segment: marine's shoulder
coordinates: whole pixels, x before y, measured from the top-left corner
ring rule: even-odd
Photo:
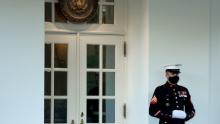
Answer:
[[[156,90],[160,90],[166,88],[165,85],[166,84],[163,84],[158,86],[157,85]]]
[[[155,88],[155,92],[154,93],[161,96],[161,94],[162,94],[166,91],[166,87],[165,89],[164,85],[160,85]],[[159,97],[159,96],[158,95],[158,97]]]
[[[179,85],[177,85],[179,89],[184,90],[188,90],[185,86]]]

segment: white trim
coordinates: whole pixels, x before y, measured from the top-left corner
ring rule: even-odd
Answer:
[[[103,5],[102,7],[102,2],[99,2],[99,24],[102,24],[102,17],[103,17],[102,13]],[[101,1],[102,0],[100,0],[100,1]]]
[[[121,36],[125,36],[125,32],[121,33],[117,32],[107,32],[103,31],[105,32],[101,31],[79,31],[81,32],[76,31],[64,30],[57,30],[53,29],[55,30],[46,29],[45,32],[46,33],[51,33],[66,34],[75,34],[79,33],[84,35],[88,34],[95,35],[108,35]]]
[[[77,115],[76,116],[77,118],[75,120],[75,124],[76,122],[80,123],[80,112],[81,114],[80,107],[80,88],[81,90],[80,85],[80,65],[79,67],[80,63],[80,35],[78,32],[76,35],[76,73],[77,71],[76,76],[77,76],[76,78],[77,84],[76,88],[77,87],[76,91],[77,93],[76,92],[77,97],[76,95],[77,100],[76,105],[77,106],[76,113]]]
[[[51,17],[51,20],[53,24],[55,21],[55,4],[54,0],[52,0],[52,1],[51,5],[52,3],[51,8],[52,6],[51,15],[52,13]]]
[[[99,78],[100,76],[99,85],[99,97],[100,95],[99,102],[99,112],[100,110],[99,117],[99,123],[102,123],[103,117],[102,116],[103,110],[102,105],[103,107],[103,101],[102,103],[103,99],[103,96],[102,98],[103,95],[102,96],[103,89],[103,75],[102,71],[99,71]],[[99,56],[100,54],[99,61],[100,66],[99,66],[101,70],[103,67],[103,61],[102,63],[103,59],[103,46],[101,43],[99,49],[100,49],[99,52],[100,50]]]
[[[45,0],[45,2],[53,2],[55,0]]]
[[[115,68],[117,69],[86,69],[87,72],[100,72],[98,71],[107,72],[115,72],[119,70],[120,69]]]
[[[67,96],[44,96],[45,99],[67,99],[69,97]]]
[[[51,123],[53,124],[54,122],[54,105],[55,107],[54,100],[54,81],[55,83],[54,76],[55,78],[54,73],[54,69],[53,71],[54,67],[54,58],[53,60],[54,56],[54,43],[52,43],[51,46],[51,51],[52,49],[51,54],[51,70],[52,68],[51,73],[51,100],[50,98],[51,102],[51,114],[50,112],[51,116],[50,120],[51,118]]]
[[[101,99],[99,98],[108,99],[115,99],[117,97],[113,96],[103,96],[102,93],[102,91],[99,96],[86,96],[87,99]]]
[[[105,5],[110,5],[114,6],[115,4],[116,3],[108,2],[103,2],[100,4]]]
[[[67,68],[54,68],[53,70],[57,72],[57,71],[62,72],[67,72],[71,69]]]

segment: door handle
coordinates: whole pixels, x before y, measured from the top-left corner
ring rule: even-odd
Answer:
[[[71,122],[71,124],[74,124],[75,123],[73,119]]]
[[[82,118],[80,124],[84,124],[84,120]]]

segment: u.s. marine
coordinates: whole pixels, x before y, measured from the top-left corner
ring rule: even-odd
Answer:
[[[165,84],[159,86],[155,89],[154,93],[150,102],[149,113],[152,116],[160,119],[159,124],[185,124],[185,122],[189,120],[195,116],[195,110],[193,105],[191,101],[191,96],[187,88],[184,87],[177,84],[179,80],[179,76],[178,76],[180,72],[179,65],[169,65],[167,66],[166,67],[166,76],[167,80]]]

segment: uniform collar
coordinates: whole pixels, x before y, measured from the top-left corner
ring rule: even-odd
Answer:
[[[176,87],[177,87],[177,84],[173,84],[167,81],[164,85],[167,87],[171,88]]]

